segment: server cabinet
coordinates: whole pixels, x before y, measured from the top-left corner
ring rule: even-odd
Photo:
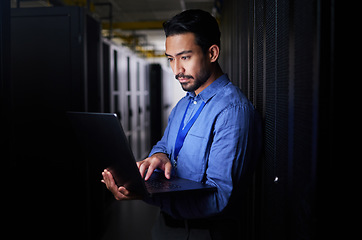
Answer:
[[[264,147],[262,160],[255,174],[254,182],[243,211],[241,215],[245,224],[244,239],[319,239],[326,235],[325,226],[335,230],[330,223],[335,220],[324,212],[335,197],[323,196],[325,190],[329,193],[332,180],[328,163],[336,156],[335,151],[331,151],[333,144],[331,136],[334,135],[333,123],[334,99],[334,50],[334,16],[335,12],[334,1],[292,1],[282,0],[274,1],[246,0],[240,1],[232,0],[224,4],[222,21],[223,51],[221,62],[224,69],[235,83],[239,85],[246,95],[262,114],[264,122]]]
[[[157,143],[162,137],[162,128],[163,124],[162,113],[162,98],[163,94],[162,89],[162,68],[160,64],[151,64],[149,72],[150,98],[150,121],[152,126],[150,136],[151,134],[151,144],[153,145]]]
[[[146,99],[148,98],[148,92],[145,88],[145,83],[148,77],[147,70],[147,66],[146,62],[142,59],[133,54],[128,56],[129,72],[127,87],[128,104],[129,105],[130,115],[129,124],[131,121],[130,127],[132,127],[128,129],[130,142],[135,156],[137,160],[142,160],[148,155],[149,151],[149,142],[147,138],[146,139],[146,134],[149,130],[149,123],[147,115]]]
[[[148,64],[145,60],[140,58],[128,49],[118,45],[106,39],[103,39],[104,75],[104,96],[106,96],[103,102],[109,102],[109,107],[106,107],[108,112],[116,113],[119,118],[136,159],[141,160],[148,155],[150,148],[149,131],[150,133],[149,108],[149,94],[147,82],[148,82]]]
[[[103,69],[102,54],[103,56],[102,39],[101,30],[102,30],[100,22],[84,12],[86,20],[85,26],[86,28],[86,37],[84,43],[86,46],[86,69],[87,77],[86,75],[87,91],[87,110],[90,112],[104,112],[104,91],[103,74]]]
[[[77,7],[56,7],[54,8],[39,8],[13,9],[11,13],[11,56],[13,127],[11,141],[16,168],[14,170],[18,180],[16,185],[21,193],[24,203],[16,205],[17,210],[21,212],[21,223],[25,230],[16,234],[36,235],[40,238],[68,238],[70,234],[75,238],[84,239],[90,239],[92,220],[96,215],[91,211],[93,202],[89,200],[91,198],[93,185],[88,182],[94,174],[90,167],[88,162],[80,152],[66,115],[66,111],[102,111],[102,93],[101,64],[99,60],[101,52],[100,25],[86,13],[84,9]]]
[[[102,39],[102,54],[103,62],[102,60],[103,65],[102,69],[103,73],[103,110],[108,113],[111,112],[111,99],[110,92],[111,86],[110,88],[111,80],[111,61],[112,61],[110,49],[111,47],[111,42],[105,39]]]

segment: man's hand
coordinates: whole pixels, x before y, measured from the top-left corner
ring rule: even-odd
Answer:
[[[145,181],[147,181],[150,177],[155,169],[158,168],[164,171],[166,179],[170,179],[171,177],[171,173],[172,165],[166,154],[162,153],[155,153],[150,157],[145,159],[145,160],[137,162],[137,165],[139,169],[141,176],[144,177],[145,171],[148,169],[147,173],[145,177]]]
[[[113,194],[116,200],[131,200],[142,199],[142,197],[138,195],[135,195],[133,194],[124,187],[122,186],[118,188],[111,173],[107,170],[102,171],[103,179],[104,180],[100,180],[106,185],[108,190]]]
[[[171,171],[172,167],[171,163],[166,154],[162,153],[157,153],[144,160],[137,163],[141,176],[144,177],[145,171],[148,170],[144,180],[146,181],[149,179],[155,169],[158,168],[164,171],[166,179],[171,179]],[[142,199],[142,197],[137,195],[133,194],[124,187],[123,186],[119,187],[116,186],[112,173],[105,169],[102,173],[103,177],[103,180],[101,180],[107,187],[107,188],[114,196],[116,200],[129,200]]]

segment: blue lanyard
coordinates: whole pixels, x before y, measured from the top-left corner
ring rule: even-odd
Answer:
[[[186,114],[191,101],[190,101],[187,107],[180,125],[178,133],[175,144],[174,151],[174,159],[177,160],[179,152],[182,147],[186,136],[188,132],[200,114],[202,110],[205,105],[205,102],[203,102],[195,114],[192,118],[186,125],[187,126],[183,127]]]

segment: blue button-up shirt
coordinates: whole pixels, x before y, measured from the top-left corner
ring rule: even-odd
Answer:
[[[168,196],[161,199],[153,199],[147,201],[161,207],[162,210],[175,217],[184,219],[197,218],[203,218],[223,214],[231,217],[240,203],[239,198],[245,185],[251,177],[251,172],[259,155],[261,139],[260,126],[260,119],[253,106],[241,91],[229,81],[228,76],[224,74],[196,96],[193,92],[189,92],[180,100],[172,111],[169,117],[168,125],[161,140],[152,149],[149,156],[159,152],[167,154],[173,166],[173,173],[179,177],[209,184],[217,187],[217,191],[177,196]],[[206,104],[185,138],[184,143],[179,153],[177,162],[174,158],[174,148],[176,139],[181,122],[186,111],[184,126],[190,120],[199,108],[202,102]]]

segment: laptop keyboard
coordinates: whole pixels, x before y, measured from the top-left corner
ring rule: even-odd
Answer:
[[[173,189],[181,188],[182,187],[176,184],[171,183],[167,181],[153,180],[148,180],[146,186],[147,190],[160,189],[170,190]]]

